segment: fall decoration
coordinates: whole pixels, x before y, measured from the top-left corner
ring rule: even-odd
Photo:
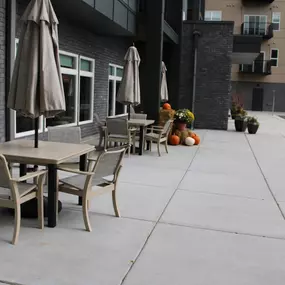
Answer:
[[[195,143],[195,139],[191,138],[192,137],[187,137],[185,140],[185,145],[189,146],[193,146]]]
[[[180,140],[179,136],[175,135],[172,135],[170,138],[170,144],[173,145],[179,145],[180,144]]]
[[[164,103],[163,105],[163,109],[166,110],[171,110],[171,105],[168,103]]]
[[[183,144],[185,143],[185,139],[189,136],[189,134],[188,130],[181,131],[177,129],[174,131],[174,134],[178,136],[180,139],[180,143]]]
[[[186,109],[181,109],[177,111],[176,112],[174,117],[176,122],[178,123],[191,124],[194,120],[195,119],[194,115],[190,110]]]
[[[259,128],[259,123],[257,119],[258,118],[252,117],[248,117],[248,126],[247,124],[249,134],[256,134]]]
[[[195,145],[199,145],[200,143],[200,138],[196,133],[192,133],[191,136],[195,141]]]

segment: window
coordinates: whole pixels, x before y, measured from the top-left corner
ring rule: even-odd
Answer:
[[[205,21],[221,21],[222,19],[222,12],[220,11],[205,11]]]
[[[273,12],[272,14],[272,18],[273,30],[276,31],[280,31],[281,14],[280,12]]]
[[[244,15],[244,32],[243,30],[244,35],[265,35],[267,32],[267,16],[263,15]]]
[[[188,4],[188,0],[183,0],[183,20],[187,20],[187,16]]]
[[[60,60],[62,77],[66,103],[66,111],[57,115],[53,118],[49,118],[47,119],[41,118],[39,132],[43,132],[45,130],[44,126],[48,127],[52,126],[69,125],[79,125],[93,122],[94,84],[95,61],[93,59],[73,54],[60,51]],[[11,111],[11,121],[14,123],[10,125],[15,138],[26,136],[34,134],[34,120],[22,116],[15,111]],[[16,39],[15,47],[17,52],[17,50],[19,40]]]
[[[117,96],[122,78],[123,74],[123,67],[111,64],[109,66],[109,95],[108,110],[108,114],[109,116],[113,116],[119,114],[126,113],[126,106],[125,106],[119,102],[117,102]]]
[[[271,55],[270,59],[271,59],[272,66],[278,67],[278,63],[279,51],[278,49],[271,49]]]

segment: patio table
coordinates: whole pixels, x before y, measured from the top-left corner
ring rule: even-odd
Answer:
[[[154,120],[134,119],[129,119],[128,122],[129,126],[132,127],[140,128],[139,145],[139,155],[141,155],[143,154],[144,136],[144,129],[148,126],[154,124],[155,121]]]
[[[4,155],[8,162],[20,163],[20,174],[24,176],[27,164],[48,166],[48,227],[56,227],[57,221],[57,186],[57,171],[58,165],[72,158],[80,157],[80,170],[85,171],[86,169],[87,154],[94,150],[94,146],[86,144],[75,144],[54,142],[40,141],[39,144],[39,148],[34,148],[34,140],[15,140],[0,144],[0,153]]]

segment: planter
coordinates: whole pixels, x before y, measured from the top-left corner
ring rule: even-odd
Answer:
[[[186,123],[180,122],[176,122],[175,124],[177,129],[180,131],[184,131],[186,129],[187,125]]]
[[[248,130],[249,134],[256,134],[259,128],[259,125],[257,124],[248,124]]]
[[[247,127],[247,121],[245,120],[235,120],[235,128],[237,132],[245,132]]]

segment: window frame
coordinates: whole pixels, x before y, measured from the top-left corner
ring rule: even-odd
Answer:
[[[109,82],[110,80],[114,82],[113,86],[112,95],[114,100],[113,101],[113,111],[115,111],[111,113],[110,116],[114,116],[116,112],[116,82],[121,82],[123,77],[117,76],[117,69],[121,69],[124,70],[124,67],[119,65],[109,63],[111,64],[108,65],[109,69],[110,67],[114,67],[115,75],[111,75],[108,68],[108,92],[107,109],[107,116],[109,116],[109,104],[110,98],[109,94],[110,94],[109,86]],[[124,106],[124,111],[126,114],[127,110],[127,106]]]
[[[94,96],[95,90],[94,92],[95,84],[95,59],[83,56],[79,56],[79,67],[78,86],[78,121],[77,121],[79,126],[82,125],[93,123],[94,119]],[[81,76],[83,77],[87,77],[92,79],[91,83],[91,87],[90,94],[91,98],[90,102],[91,106],[90,115],[90,120],[80,121],[80,80]],[[91,71],[82,71],[81,68],[81,60],[85,60],[91,62]]]
[[[206,10],[205,13],[205,21],[222,21],[222,11],[220,10]],[[220,19],[218,20],[213,20],[213,13],[219,13],[220,15]],[[207,12],[208,14],[209,12],[211,16],[210,19],[206,17]]]
[[[276,66],[274,65],[270,66],[273,67],[278,67],[279,65],[279,49],[277,48],[271,48],[270,51],[270,60],[276,60]],[[277,58],[272,58],[272,51],[277,51]]]
[[[281,23],[281,12],[272,12],[272,18],[273,30],[276,31],[280,31]],[[278,23],[274,22],[274,14],[278,14],[279,16],[279,22]],[[274,24],[278,24],[278,29],[274,29]]]
[[[268,16],[266,15],[262,15],[248,14],[244,14],[244,19],[243,17],[244,22],[244,26],[243,31],[244,33],[246,29],[246,24],[247,22],[249,26],[250,20],[249,22],[249,17],[265,17],[265,23],[264,21],[265,27],[264,26],[265,34],[267,34],[268,26]],[[246,17],[248,17],[248,21],[246,21]],[[248,29],[249,31],[249,27],[248,25]],[[260,22],[259,23],[260,25]],[[256,30],[256,27],[255,28]]]

